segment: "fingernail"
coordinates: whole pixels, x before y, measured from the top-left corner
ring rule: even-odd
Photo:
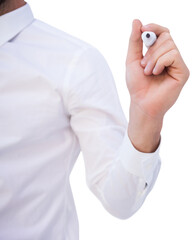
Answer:
[[[147,73],[148,67],[146,66],[144,70],[145,73]]]
[[[144,71],[146,73],[148,73],[150,69],[150,64],[148,63],[145,68]]]
[[[154,74],[155,74],[157,70],[156,66],[155,68],[154,66],[153,73]]]

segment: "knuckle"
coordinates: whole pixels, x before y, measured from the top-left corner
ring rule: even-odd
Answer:
[[[169,48],[174,48],[175,46],[174,41],[171,39],[169,39],[167,40]]]
[[[177,58],[179,55],[179,51],[177,49],[173,49],[171,52],[171,54],[175,57],[173,58]]]
[[[171,38],[170,34],[168,33],[170,32],[165,32],[165,31],[161,33],[161,37],[165,40],[170,40]]]
[[[149,66],[154,66],[156,62],[157,59],[155,58],[151,58],[148,62]]]
[[[162,63],[162,58],[160,56],[157,60],[157,65],[159,65],[159,67]]]
[[[153,65],[159,58],[159,55],[158,57],[157,53],[152,53],[154,54],[150,57],[150,61]]]
[[[170,33],[170,30],[166,27],[165,26],[165,31],[168,33]]]
[[[190,70],[188,69],[187,68],[188,72],[188,79],[190,75]]]
[[[190,74],[190,71],[187,67],[186,76],[186,82],[189,78]]]

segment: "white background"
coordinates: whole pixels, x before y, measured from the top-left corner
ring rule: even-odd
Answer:
[[[193,226],[194,206],[194,155],[193,151],[194,145],[194,82],[192,72],[194,68],[193,60],[194,46],[194,37],[193,30],[194,16],[192,2],[186,0],[182,1],[166,0],[159,1],[153,0],[142,1],[136,0],[76,0],[28,0],[30,5],[36,18],[38,18],[43,21],[91,44],[99,49],[106,59],[112,71],[116,84],[122,107],[128,120],[130,99],[125,80],[125,63],[132,20],[136,18],[140,19],[144,25],[153,22],[168,27],[174,40],[191,72],[190,78],[183,89],[176,103],[168,112],[165,117],[162,132],[162,140],[160,153],[162,161],[162,165],[160,173],[156,183],[153,189],[140,209],[134,216],[126,220],[120,220],[110,215],[102,206],[95,196],[88,189],[85,182],[85,172],[83,160],[81,152],[71,175],[71,183],[78,214],[80,229],[80,240],[138,240],[147,239],[151,240],[178,239],[194,240],[194,234]]]

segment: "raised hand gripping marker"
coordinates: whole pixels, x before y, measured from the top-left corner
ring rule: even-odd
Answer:
[[[154,32],[148,31],[144,31],[146,32],[143,32],[141,36],[144,43],[147,48],[148,48],[154,44],[157,38],[156,34]]]

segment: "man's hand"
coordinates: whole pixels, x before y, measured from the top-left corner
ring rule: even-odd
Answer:
[[[132,32],[130,37],[126,63],[126,83],[131,97],[130,114],[130,120],[128,130],[129,137],[136,148],[143,152],[153,152],[157,147],[159,143],[163,119],[164,115],[177,99],[184,85],[189,77],[189,71],[180,54],[167,28],[154,24],[143,26],[140,21],[136,19],[133,21]],[[145,31],[154,31],[158,37],[154,45],[150,47],[144,57],[142,53],[143,45],[141,34]]]

